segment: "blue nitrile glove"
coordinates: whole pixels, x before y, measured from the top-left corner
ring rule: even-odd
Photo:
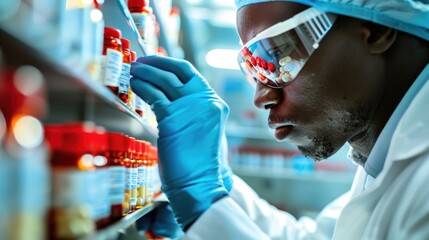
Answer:
[[[224,126],[229,110],[226,104],[213,90],[202,76],[186,61],[157,56],[149,56],[140,58],[132,64],[131,73],[131,86],[133,91],[151,106],[157,118],[159,133],[158,144],[159,166],[163,192],[167,195],[177,219],[182,228],[186,229],[205,211],[217,200],[228,194],[224,186],[220,172],[220,164],[219,159],[221,138],[224,132]]]
[[[158,207],[142,217],[136,221],[136,226],[139,231],[150,232],[154,235],[160,237],[175,239],[183,237],[184,235],[176,220],[173,212],[169,203],[167,202],[162,202]]]

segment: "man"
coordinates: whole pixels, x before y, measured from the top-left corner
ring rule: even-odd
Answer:
[[[424,1],[375,1],[342,0],[332,1],[265,1],[237,1],[237,29],[244,46],[238,59],[246,75],[256,83],[255,106],[270,111],[268,123],[275,130],[275,138],[293,143],[305,154],[319,160],[330,157],[347,141],[351,146],[351,158],[360,165],[351,190],[324,209],[316,219],[304,218],[297,220],[288,214],[277,210],[261,199],[243,182],[229,171],[220,151],[228,109],[226,105],[213,91],[199,73],[186,62],[161,57],[143,57],[133,64],[131,85],[134,91],[151,105],[158,119],[159,137],[158,143],[163,190],[169,199],[176,217],[190,239],[425,239],[429,238],[429,188],[425,187],[429,179],[429,111],[426,105],[429,101],[429,3]]]

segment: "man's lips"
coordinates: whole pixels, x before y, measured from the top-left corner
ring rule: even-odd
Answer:
[[[278,140],[282,140],[286,139],[289,134],[293,131],[293,126],[291,125],[285,125],[275,128],[275,138]]]

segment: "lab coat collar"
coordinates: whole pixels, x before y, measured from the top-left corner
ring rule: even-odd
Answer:
[[[424,91],[422,88],[429,79],[429,64],[423,69],[418,78],[414,82],[400,102],[393,113],[380,134],[368,158],[364,167],[366,172],[375,179],[384,167],[386,158],[389,150],[390,151],[394,149],[389,143],[396,137],[392,137],[396,131],[403,131],[398,128],[401,119],[411,114],[417,116],[410,112],[417,111],[422,111],[424,108],[417,109],[410,106],[415,101],[417,95]],[[356,155],[351,148],[350,153],[353,152],[353,154],[348,154],[352,157]],[[408,152],[409,151],[404,149],[400,151]]]
[[[398,125],[394,133],[387,157],[387,159],[392,159],[392,161],[397,161],[406,160],[418,155],[428,150],[429,148],[429,106],[428,108],[429,100],[429,63],[417,79],[424,78],[425,82],[405,112]]]

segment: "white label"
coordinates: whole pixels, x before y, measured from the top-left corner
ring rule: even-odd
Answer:
[[[143,107],[144,102],[143,101],[140,97],[135,94],[134,93],[135,103],[135,108],[138,110],[143,110],[144,106]]]
[[[146,182],[147,168],[146,166],[139,166],[138,171],[138,186],[140,187],[144,187],[146,186]]]
[[[109,166],[110,174],[110,189],[109,193],[110,199],[110,203],[111,205],[122,204],[124,200],[125,182],[125,167],[123,166],[111,166],[110,168]]]
[[[94,219],[97,220],[106,217],[110,215],[110,211],[109,190],[109,180],[110,178],[109,173],[110,173],[108,168],[103,168],[95,170],[94,178],[93,183],[94,192],[95,193],[92,200],[92,205],[94,212]]]
[[[90,204],[91,200],[91,190],[92,185],[91,180],[93,177],[94,172],[88,171],[83,171],[72,169],[59,169],[53,168],[52,179],[53,186],[52,191],[53,196],[52,203],[53,208],[66,208],[72,206],[79,206],[85,204]]]
[[[121,52],[111,49],[107,49],[106,54],[103,58],[102,63],[102,77],[103,75],[102,81],[105,85],[117,87],[119,86],[119,78],[121,74],[122,70],[122,62],[123,56]]]
[[[126,94],[128,94],[129,87],[130,83],[129,84],[130,76],[130,64],[126,63],[123,63],[122,66],[122,70],[121,75],[119,81],[119,93]]]
[[[137,188],[137,181],[138,169],[136,168],[126,168],[126,190],[133,190]]]
[[[147,25],[146,20],[148,17],[148,15],[144,15],[140,13],[131,13],[131,15],[133,19],[137,29],[140,34],[140,37],[145,38],[145,35],[146,23]]]

